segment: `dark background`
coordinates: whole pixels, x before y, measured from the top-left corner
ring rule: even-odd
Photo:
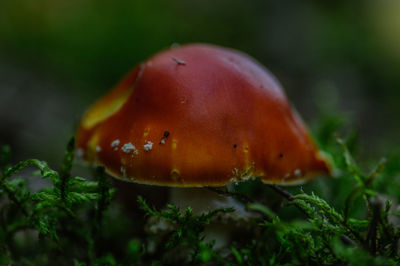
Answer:
[[[285,1],[205,0],[201,1],[177,0],[130,1],[78,0],[61,1],[47,0],[27,1],[1,0],[0,5],[0,144],[9,144],[13,152],[13,161],[34,157],[44,160],[56,167],[62,159],[65,144],[74,131],[84,110],[95,100],[117,83],[121,77],[133,67],[154,53],[175,43],[207,42],[241,50],[256,58],[274,73],[283,85],[290,99],[312,129],[324,115],[341,116],[348,128],[359,129],[362,156],[378,158],[399,146],[400,81],[400,2],[395,0],[369,1]]]

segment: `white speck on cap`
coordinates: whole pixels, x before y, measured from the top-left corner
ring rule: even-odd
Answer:
[[[124,144],[121,149],[122,151],[126,153],[130,153],[131,151],[135,151],[137,150],[135,146],[130,142],[125,144]]]
[[[96,151],[99,152],[101,151],[101,147],[100,146],[96,146]]]
[[[115,140],[111,143],[111,147],[115,148],[114,149],[114,150],[118,150],[118,147],[120,143],[120,141],[121,140],[117,139]]]
[[[238,168],[234,168],[232,171],[232,173],[236,176],[240,176],[239,171],[239,169]]]
[[[150,151],[152,149],[153,143],[151,141],[147,141],[147,142],[144,146],[144,150],[146,151]]]
[[[300,177],[302,173],[300,169],[296,169],[294,172],[294,174],[296,177]]]

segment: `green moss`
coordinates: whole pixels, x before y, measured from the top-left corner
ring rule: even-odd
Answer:
[[[346,141],[332,136],[332,123],[328,123],[330,128],[322,128],[317,135],[321,146],[333,156],[339,175],[337,179],[318,179],[302,187],[290,187],[284,190],[280,187],[261,184],[258,180],[241,183],[228,190],[211,189],[216,193],[235,198],[247,205],[248,210],[259,214],[256,218],[239,228],[226,248],[219,250],[214,249],[214,241],[204,240],[204,229],[222,213],[235,211],[231,209],[219,209],[197,215],[189,208],[181,210],[170,204],[162,211],[150,206],[142,196],[138,197],[139,210],[132,215],[126,213],[113,196],[115,191],[103,168],[96,168],[93,177],[87,178],[72,176],[74,144],[72,139],[68,144],[60,172],[51,169],[46,163],[36,159],[25,160],[14,165],[9,164],[10,148],[2,147],[0,158],[0,264],[45,265],[149,265],[181,264],[208,265],[394,265],[400,262],[398,243],[400,238],[398,204],[400,193],[397,188],[400,176],[400,156],[395,154],[379,162],[367,175],[355,162],[348,147],[354,147],[354,133]],[[36,167],[40,173],[31,171],[32,178],[47,178],[50,184],[39,191],[32,191],[27,184],[27,179],[19,176],[22,170],[28,167]],[[169,224],[160,232],[152,235],[147,228],[149,219],[157,219]]]

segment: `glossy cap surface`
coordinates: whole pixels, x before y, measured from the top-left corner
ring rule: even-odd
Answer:
[[[186,45],[160,52],[135,68],[109,93],[95,103],[86,113],[78,130],[77,145],[83,152],[84,160],[105,166],[107,171],[115,177],[141,183],[174,186],[218,186],[238,182],[257,177],[266,183],[287,184],[300,182],[310,178],[317,173],[329,174],[329,165],[318,150],[301,119],[291,107],[279,83],[265,68],[249,56],[234,50],[203,44]]]

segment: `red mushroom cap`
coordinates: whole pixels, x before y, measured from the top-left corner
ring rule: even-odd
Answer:
[[[317,173],[329,173],[330,169],[329,164],[318,150],[302,120],[291,107],[278,81],[261,65],[250,57],[238,51],[205,44],[186,45],[160,52],[135,68],[113,90],[98,101],[87,111],[80,125],[77,136],[77,145],[83,152],[84,160],[105,166],[106,170],[115,177],[141,183],[183,187],[219,186],[242,181],[252,178],[259,178],[265,183],[287,184],[300,182],[309,179]]]

